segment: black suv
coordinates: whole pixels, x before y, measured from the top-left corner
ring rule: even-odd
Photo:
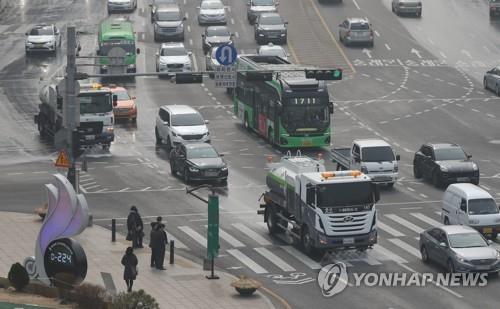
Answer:
[[[421,146],[415,154],[413,162],[414,177],[418,179],[423,177],[431,180],[436,187],[440,187],[455,182],[470,182],[476,185],[479,183],[479,168],[477,164],[471,160],[471,155],[466,154],[464,150],[458,144],[444,143],[428,143]]]
[[[263,13],[258,16],[255,24],[254,25],[254,31],[255,39],[258,44],[266,44],[269,42],[276,42],[282,44],[286,44],[287,40],[287,26],[288,22],[284,21],[278,13]]]
[[[170,152],[170,161],[171,173],[174,175],[182,175],[186,184],[194,180],[210,181],[215,180],[220,182],[223,184],[227,184],[228,169],[226,164],[222,157],[214,148],[211,144],[205,143],[189,143],[185,144],[179,144]]]

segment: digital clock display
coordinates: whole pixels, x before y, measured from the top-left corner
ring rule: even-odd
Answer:
[[[73,275],[74,280],[73,284],[79,284],[85,278],[87,271],[87,262],[85,252],[78,242],[68,238],[63,238],[52,241],[47,248],[44,255],[44,262],[46,274],[50,278],[55,278],[57,274],[64,273]]]

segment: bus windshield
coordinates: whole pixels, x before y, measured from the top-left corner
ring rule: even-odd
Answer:
[[[78,96],[78,100],[80,104],[80,114],[106,113],[112,111],[111,94],[107,93],[98,93],[94,94],[82,94]]]
[[[134,41],[122,40],[113,40],[111,41],[105,41],[101,46],[99,52],[100,55],[105,56],[108,54],[111,49],[115,47],[120,47],[126,52],[124,53],[135,54],[135,43]]]
[[[327,105],[323,104],[319,104],[323,101],[319,98],[309,97],[304,98],[292,98],[288,101],[292,104],[285,105],[283,111],[283,124],[288,131],[293,132],[319,131],[325,129],[329,124],[329,111]]]

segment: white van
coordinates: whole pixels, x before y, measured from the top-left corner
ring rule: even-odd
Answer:
[[[450,184],[444,193],[443,200],[441,217],[445,225],[466,225],[472,227],[485,235],[489,235],[493,238],[497,237],[498,232],[500,232],[500,217],[499,208],[495,201],[489,193],[476,185],[468,183]]]

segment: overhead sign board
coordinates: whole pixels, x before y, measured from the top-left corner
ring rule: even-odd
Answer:
[[[214,78],[215,82],[215,87],[218,88],[236,88],[236,67],[233,65],[228,66],[222,65],[218,66],[215,66]]]

